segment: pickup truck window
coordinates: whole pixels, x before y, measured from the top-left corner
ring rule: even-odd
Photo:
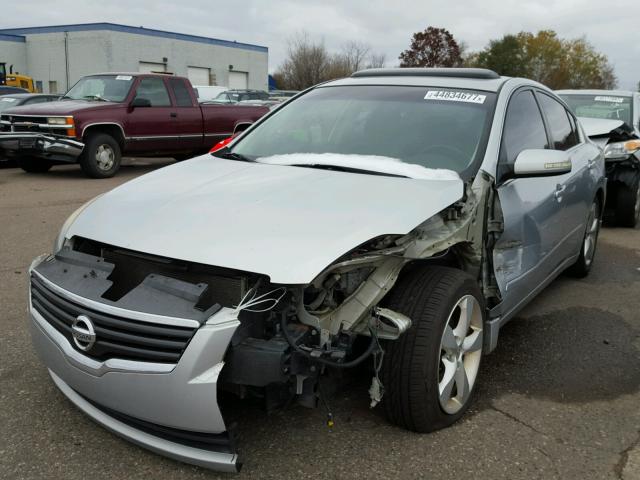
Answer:
[[[193,106],[192,100],[184,81],[181,79],[174,78],[169,80],[170,86],[173,92],[176,102],[177,106],[182,107],[189,107]]]
[[[133,77],[128,75],[98,75],[83,77],[61,98],[68,98],[76,100],[89,100],[104,101],[123,102],[130,90],[133,82]]]
[[[151,107],[166,107],[171,106],[170,98],[162,78],[147,77],[142,79],[137,87],[136,98],[141,98],[149,100],[151,104]]]

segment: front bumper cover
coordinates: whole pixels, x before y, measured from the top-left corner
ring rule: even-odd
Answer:
[[[56,385],[69,400],[94,420],[113,432],[139,445],[166,456],[185,462],[221,471],[235,472],[239,470],[240,463],[217,403],[217,384],[227,346],[239,323],[235,314],[229,309],[220,310],[198,329],[176,365],[111,359],[101,362],[82,354],[32,306],[30,294],[29,306],[32,341],[38,355],[49,370]],[[31,274],[39,275],[34,270],[47,256],[35,260],[30,269]],[[69,292],[69,297],[77,301],[78,297]]]
[[[76,140],[62,135],[46,134],[34,132],[0,132],[0,152],[9,157],[32,156],[67,162],[75,162],[82,152],[84,148],[84,144]]]

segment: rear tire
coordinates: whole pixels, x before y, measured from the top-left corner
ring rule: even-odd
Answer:
[[[397,340],[385,342],[385,355],[381,375],[385,391],[383,403],[387,417],[391,422],[409,430],[420,432],[429,432],[449,426],[458,420],[469,407],[476,382],[483,348],[484,302],[481,292],[476,281],[466,273],[449,267],[436,266],[412,271],[401,278],[385,300],[385,306],[402,313],[412,319],[412,327]]]
[[[567,269],[568,274],[577,278],[585,278],[589,273],[595,257],[597,242],[601,224],[601,208],[599,199],[595,199],[588,214],[586,228],[582,243],[579,257],[575,263]]]
[[[637,174],[634,182],[630,185],[620,185],[617,190],[616,199],[616,210],[615,212],[616,224],[623,227],[634,228],[640,220],[640,174]]]
[[[88,177],[101,179],[114,176],[119,169],[121,161],[121,150],[119,144],[114,138],[107,134],[101,133],[97,133],[88,135],[80,160],[80,164],[83,171]]]
[[[33,157],[18,157],[18,163],[19,167],[26,172],[31,173],[44,173],[48,171],[53,165],[50,160]]]

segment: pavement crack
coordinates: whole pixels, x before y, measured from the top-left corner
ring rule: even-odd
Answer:
[[[539,430],[533,426],[527,423],[515,416],[499,408],[494,405],[491,405],[491,408],[497,412],[512,420],[533,431],[539,434],[548,437],[552,437],[544,432]],[[560,443],[565,443],[561,439],[553,438]]]
[[[614,472],[618,478],[623,479],[624,470],[628,461],[630,452],[635,448],[640,445],[640,431],[638,431],[635,440],[628,445],[624,450],[619,453],[620,458],[614,467]]]

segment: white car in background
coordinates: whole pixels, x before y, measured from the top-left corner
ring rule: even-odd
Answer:
[[[193,87],[197,94],[198,102],[206,102],[214,100],[218,95],[230,89],[224,86],[195,86]]]

